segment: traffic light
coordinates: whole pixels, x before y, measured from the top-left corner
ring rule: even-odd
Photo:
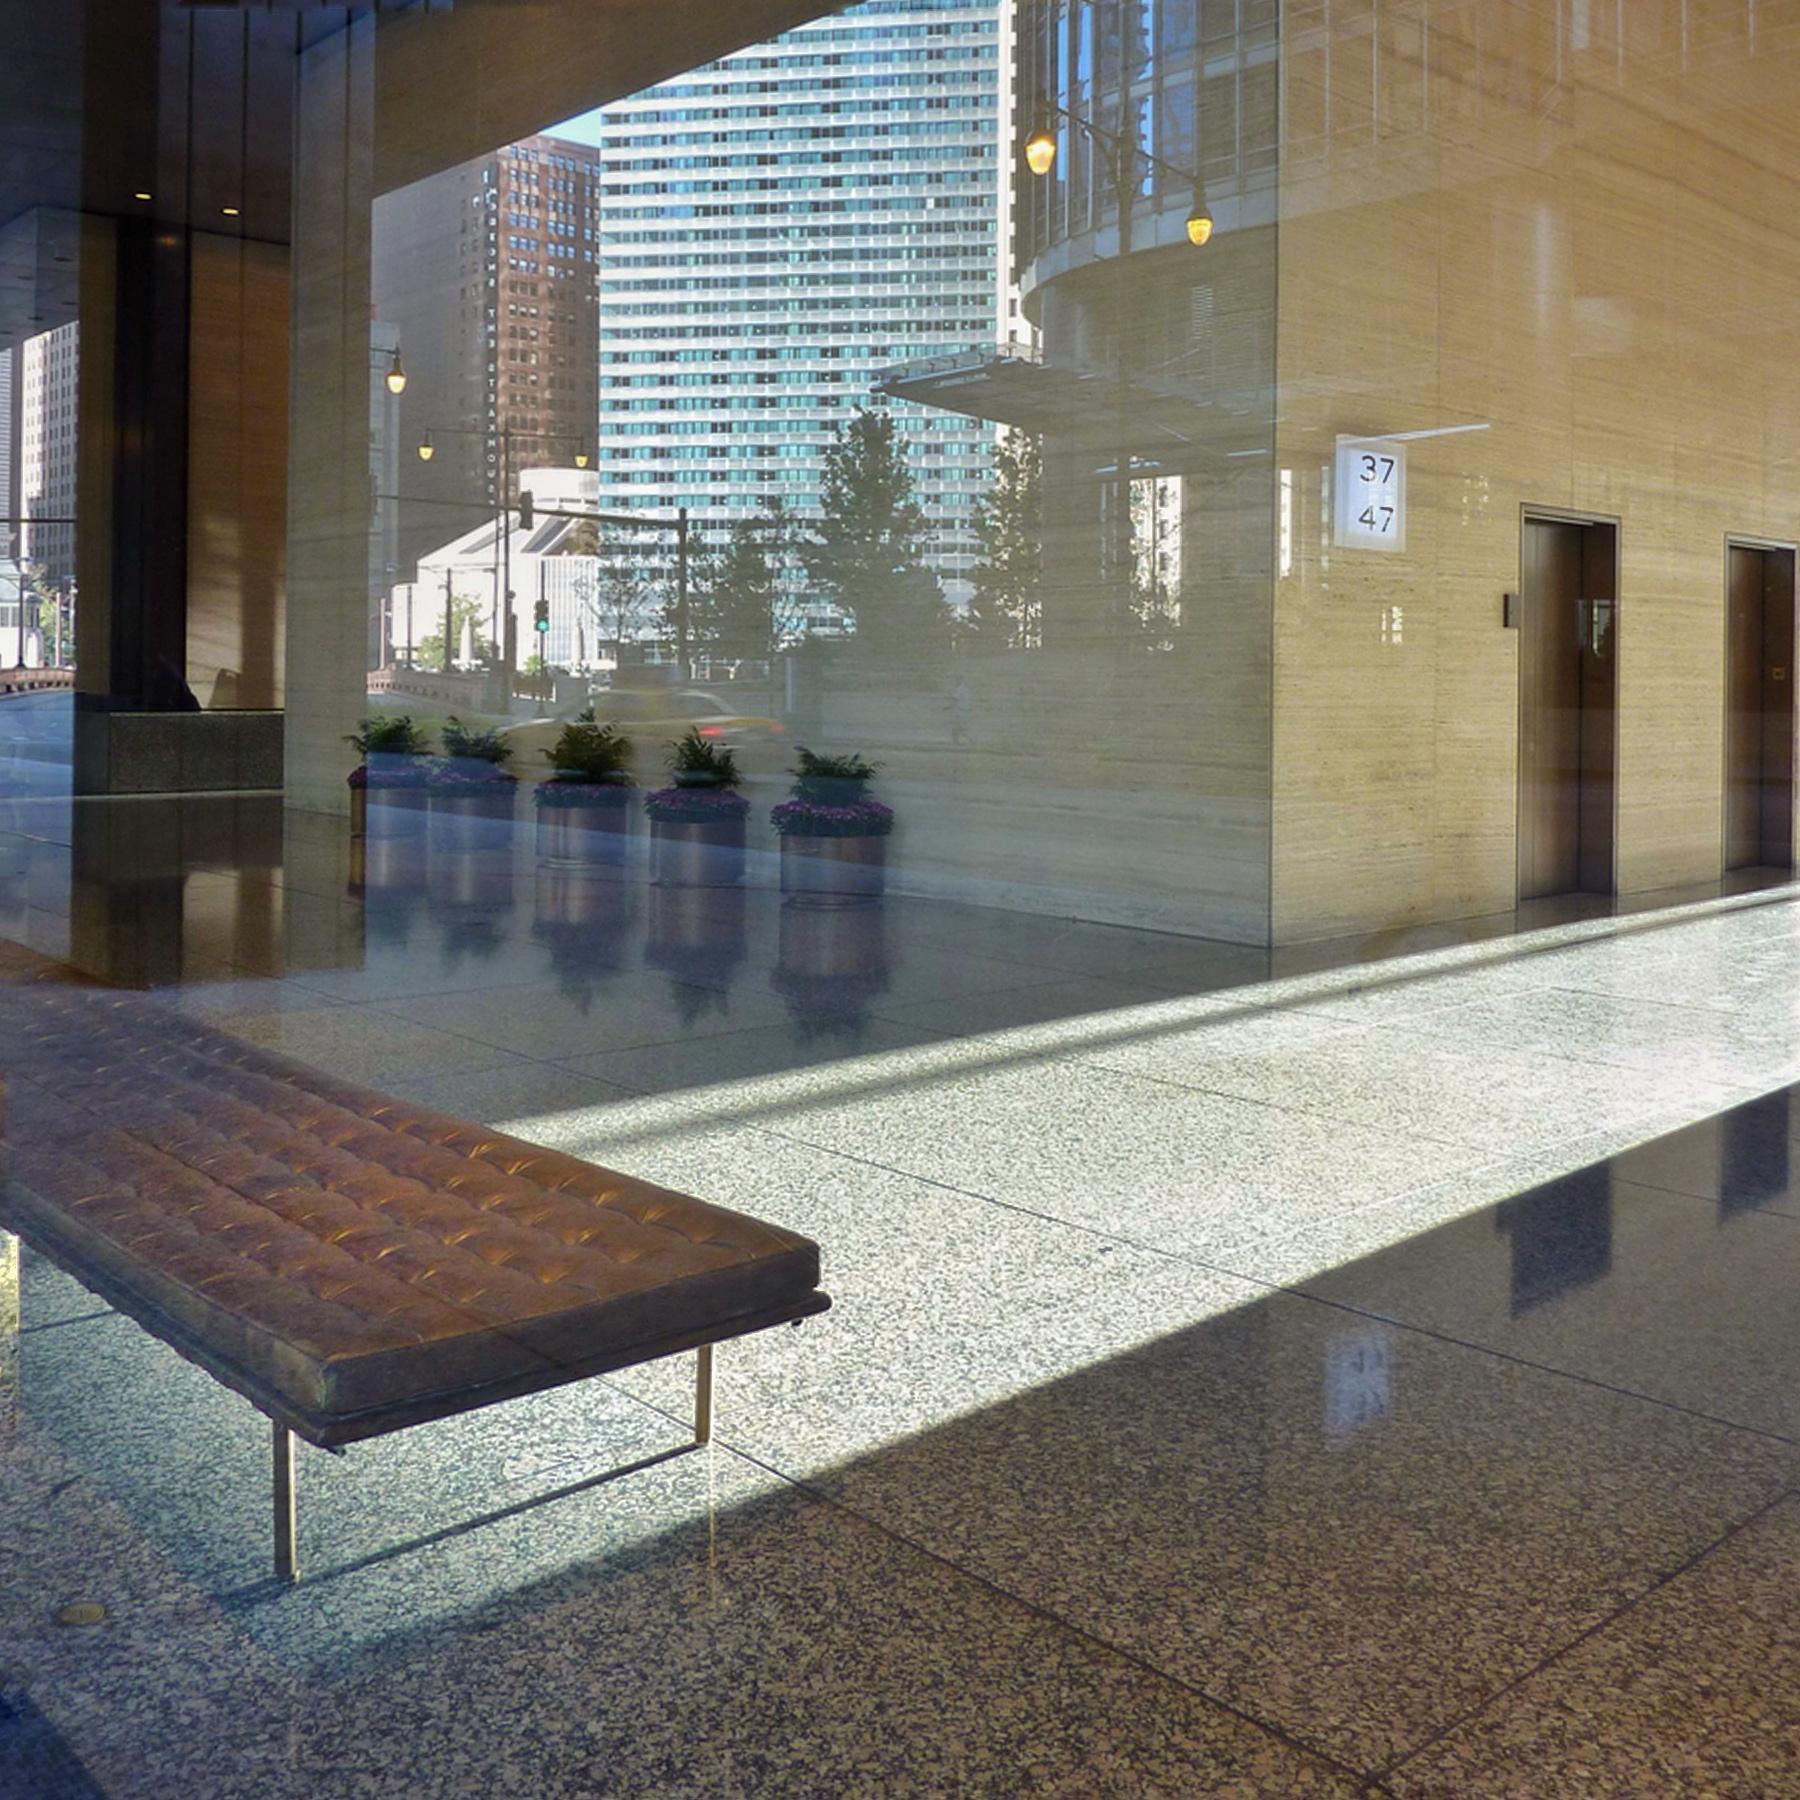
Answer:
[[[519,500],[520,528],[529,531],[534,525],[534,499],[531,491],[521,489]]]
[[[547,598],[541,597],[535,601],[535,630],[541,634],[547,634],[550,628],[548,603]]]

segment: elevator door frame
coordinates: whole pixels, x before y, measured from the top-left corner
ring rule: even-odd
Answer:
[[[1570,891],[1616,894],[1619,890],[1619,778],[1622,706],[1623,594],[1622,590],[1623,532],[1621,517],[1523,502],[1520,507],[1518,525],[1518,587],[1522,597],[1526,586],[1526,548],[1528,528],[1535,523],[1609,528],[1612,534],[1612,636],[1613,678],[1610,756],[1609,803],[1607,821],[1607,886],[1603,889],[1578,888]],[[1522,644],[1515,665],[1515,736],[1514,781],[1515,905],[1529,904],[1524,898],[1526,845],[1521,792],[1524,770],[1525,674]]]
[[[1731,554],[1735,549],[1786,554],[1791,558],[1790,572],[1795,589],[1796,644],[1794,657],[1790,662],[1793,680],[1800,684],[1800,632],[1800,543],[1741,533],[1726,533],[1722,547],[1721,576],[1722,613],[1721,626],[1721,771],[1720,860],[1721,878],[1731,873],[1729,791],[1732,688]],[[1800,689],[1794,696],[1793,728],[1794,764],[1790,774],[1791,824],[1790,839],[1800,830]],[[1791,841],[1786,868],[1800,870],[1800,860]]]

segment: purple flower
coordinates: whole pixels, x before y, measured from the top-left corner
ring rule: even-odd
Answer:
[[[372,768],[365,764],[359,766],[350,773],[346,783],[353,789],[376,791],[423,788],[428,784],[429,772],[422,764]]]
[[[672,823],[714,823],[731,822],[743,819],[751,809],[749,800],[731,789],[690,787],[669,787],[648,792],[645,797],[645,811],[649,819]]]
[[[794,798],[776,805],[770,812],[771,824],[779,836],[858,837],[886,836],[892,832],[896,820],[892,809],[877,801],[865,798],[837,804],[829,804],[803,798]]]
[[[555,777],[536,784],[533,791],[533,802],[541,808],[561,809],[584,807],[622,808],[629,800],[631,791],[628,783],[623,781],[599,783],[573,778]]]

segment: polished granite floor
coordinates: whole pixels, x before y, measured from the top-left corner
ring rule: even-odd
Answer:
[[[530,857],[353,864],[338,829],[248,801],[83,809],[25,800],[0,809],[0,933],[327,1068],[772,1218],[820,1240],[832,1313],[721,1352],[718,1442],[684,1452],[688,1370],[659,1365],[300,1462],[305,1583],[267,1580],[266,1428],[249,1408],[25,1250],[0,1360],[0,1795],[141,1797],[1033,1795],[1800,1796],[1800,1464],[1800,1103],[1800,898],[1786,886],[1684,898],[1627,915],[1593,905],[1284,956],[908,897],[842,913],[785,908],[760,865],[736,895],[655,889],[638,859],[576,888]],[[106,1609],[98,1625],[59,1623],[79,1603]]]

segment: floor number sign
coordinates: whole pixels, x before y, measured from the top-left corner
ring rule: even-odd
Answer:
[[[1404,446],[1389,439],[1362,439],[1342,437],[1337,439],[1334,483],[1335,497],[1335,541],[1340,547],[1385,551],[1405,550],[1405,501],[1406,467]]]

